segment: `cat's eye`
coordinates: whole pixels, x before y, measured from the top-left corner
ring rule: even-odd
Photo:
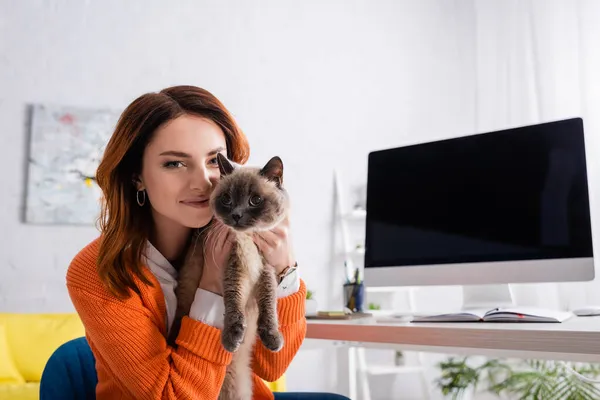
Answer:
[[[230,195],[226,193],[221,196],[221,203],[226,206],[230,206],[232,204],[232,200]]]
[[[261,204],[263,199],[259,196],[257,195],[253,195],[250,199],[249,201],[250,205],[255,207]]]

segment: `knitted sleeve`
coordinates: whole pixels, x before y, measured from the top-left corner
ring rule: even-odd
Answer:
[[[299,349],[306,335],[306,326],[305,309],[306,287],[304,281],[300,280],[300,289],[294,294],[278,299],[278,314],[280,329],[284,338],[284,347],[278,352],[272,352],[265,347],[258,338],[256,342],[252,366],[253,371],[261,378],[269,382],[275,381],[283,375]]]
[[[150,309],[145,306],[145,298],[134,295],[128,300],[119,300],[100,288],[88,260],[79,255],[72,262],[67,275],[67,285],[70,296],[86,330],[86,335],[96,359],[100,385],[108,385],[101,393],[126,393],[128,398],[143,399],[217,399],[224,379],[227,365],[231,362],[232,355],[222,347],[220,330],[184,316],[177,341],[177,349],[167,345],[163,329]]]

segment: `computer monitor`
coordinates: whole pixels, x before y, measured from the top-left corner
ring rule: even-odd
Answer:
[[[367,201],[364,281],[367,287],[439,285],[465,285],[465,308],[496,305],[513,304],[508,283],[585,281],[594,279],[593,251],[583,121],[579,118],[564,120],[371,152],[368,159]],[[472,285],[486,285],[503,284],[499,286],[486,286],[484,290]]]

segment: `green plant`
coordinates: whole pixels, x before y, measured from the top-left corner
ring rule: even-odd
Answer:
[[[485,383],[485,390],[500,396],[505,394],[511,398],[523,400],[543,399],[548,400],[590,400],[600,398],[600,389],[593,383],[580,379],[571,372],[564,363],[560,362],[540,360],[489,360],[477,366],[468,363],[468,357],[462,358],[452,358],[437,364],[443,374],[435,381],[443,394],[452,396],[452,399],[460,399],[468,389],[476,390]],[[600,375],[600,365],[582,364],[570,365],[574,371],[583,376],[593,378]]]
[[[379,304],[373,303],[372,302],[368,304],[368,309],[371,310],[380,310],[381,308],[381,306]]]
[[[405,357],[403,352],[399,350],[396,350],[395,353],[395,365],[400,366],[405,364]]]
[[[309,300],[314,298],[314,296],[315,292],[310,290],[307,290],[306,293],[306,299]]]
[[[476,367],[471,366],[467,363],[468,357],[459,359],[452,357],[437,364],[441,371],[441,377],[435,381],[444,396],[451,395],[454,400],[462,398],[465,392],[471,388],[476,391],[484,374],[490,376],[497,374],[497,370],[504,367],[498,360],[490,360]],[[489,379],[494,381],[494,378]]]

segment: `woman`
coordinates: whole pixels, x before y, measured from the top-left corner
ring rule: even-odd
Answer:
[[[210,194],[220,175],[216,157],[219,152],[241,165],[247,161],[249,153],[247,140],[225,107],[210,93],[197,87],[179,86],[143,95],[126,108],[120,118],[97,171],[97,181],[104,194],[100,222],[101,236],[78,253],[70,265],[67,275],[68,292],[85,327],[87,339],[94,355],[98,380],[96,391],[98,398],[175,399],[216,399],[232,355],[221,346],[220,333],[223,323],[223,303],[220,271],[227,258],[229,247],[225,237],[217,237],[207,244],[207,262],[189,316],[184,318],[174,348],[166,342],[176,308],[175,288],[178,268],[189,244],[192,231],[207,225],[212,217],[208,202]],[[286,220],[273,230],[255,237],[255,241],[279,277],[278,308],[280,327],[285,339],[285,347],[277,353],[269,352],[258,340],[253,359],[254,399],[274,398],[262,380],[274,381],[282,375],[299,349],[306,332],[304,313],[305,285],[299,278],[288,232],[289,224]]]

